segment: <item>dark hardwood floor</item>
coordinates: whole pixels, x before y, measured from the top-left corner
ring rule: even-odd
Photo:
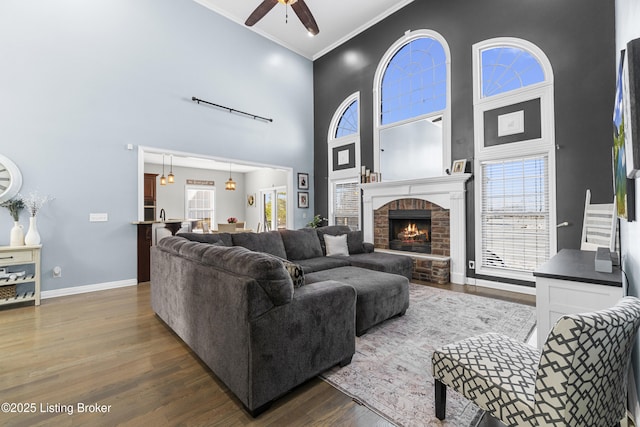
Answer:
[[[168,327],[155,316],[150,307],[149,283],[138,286],[44,300],[39,307],[29,306],[0,309],[0,403],[7,403],[0,412],[0,424],[15,426],[71,426],[80,425],[103,426],[166,426],[187,425],[210,426],[291,426],[309,425],[356,426],[389,426],[387,421],[321,380],[313,379],[276,401],[271,409],[256,419],[251,418],[232,394]],[[502,292],[487,291],[468,286],[445,285],[436,287],[505,299],[533,305],[535,298]],[[486,427],[500,425],[488,420],[480,424]]]

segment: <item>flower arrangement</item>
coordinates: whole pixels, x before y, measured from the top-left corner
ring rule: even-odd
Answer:
[[[14,221],[15,222],[19,221],[19,215],[21,210],[24,209],[25,205],[22,199],[18,197],[16,197],[2,203],[0,206],[7,208]]]
[[[229,224],[236,223],[238,222],[237,218],[233,217],[229,217],[228,219],[227,217],[227,221]]]
[[[25,196],[20,196],[21,199],[29,212],[31,217],[35,217],[39,211],[45,204],[54,198],[46,194],[45,196],[40,195],[36,192],[32,192]]]

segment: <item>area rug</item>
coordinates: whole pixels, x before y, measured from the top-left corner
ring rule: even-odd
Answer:
[[[447,401],[447,417],[444,422],[435,418],[434,403],[434,383],[431,371],[431,358],[433,350],[445,344],[486,332],[498,332],[525,342],[535,325],[535,307],[419,285],[410,284],[410,306],[404,316],[391,319],[371,329],[365,335],[356,338],[356,352],[350,365],[325,372],[321,377],[330,384],[398,426],[476,426],[483,414],[479,408],[452,390],[448,390]]]

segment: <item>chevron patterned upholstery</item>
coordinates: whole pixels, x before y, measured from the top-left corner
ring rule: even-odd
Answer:
[[[624,297],[612,308],[590,313],[567,315],[560,318],[549,335],[541,352],[525,344],[502,335],[490,333],[463,340],[443,347],[433,353],[432,362],[436,393],[436,416],[441,420],[445,419],[446,407],[446,387],[452,388],[509,426],[566,426],[603,427],[615,425],[625,416],[627,376],[635,334],[640,324],[640,298]]]

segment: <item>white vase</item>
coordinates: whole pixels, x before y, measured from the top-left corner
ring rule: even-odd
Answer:
[[[10,246],[25,246],[23,226],[17,221],[14,221],[14,225],[11,230],[10,237]]]
[[[37,228],[37,224],[36,217],[32,216],[30,219],[29,229],[26,235],[24,240],[26,245],[39,245],[41,241],[41,238]]]

